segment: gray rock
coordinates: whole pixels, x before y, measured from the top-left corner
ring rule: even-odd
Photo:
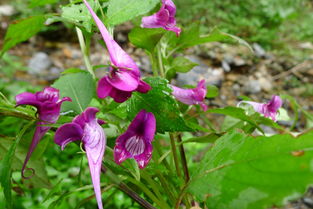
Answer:
[[[265,57],[267,56],[266,52],[259,44],[255,43],[254,42],[252,46],[256,55],[256,56],[261,57]]]
[[[245,93],[249,93],[252,94],[261,92],[261,88],[260,84],[258,80],[250,80],[244,85],[243,90]]]
[[[231,68],[229,64],[228,65],[228,61],[227,63],[224,59],[222,62],[222,68],[223,68],[225,72],[230,72],[231,70]]]
[[[207,65],[203,62],[198,57],[194,56],[187,56],[191,61],[197,63],[198,65],[193,68],[193,69],[186,73],[178,73],[177,79],[176,81],[177,85],[181,86],[186,85],[191,85],[195,86],[200,80],[205,79],[207,85],[214,85],[219,86],[221,85],[223,80],[224,80],[224,72],[222,68],[212,68]]]
[[[141,56],[139,62],[137,63],[140,69],[141,69],[148,73],[152,73],[152,68],[149,58],[145,56]]]
[[[39,52],[35,54],[34,54],[30,60],[28,64],[29,72],[30,74],[39,75],[44,74],[44,71],[48,70],[51,66],[52,64],[52,62],[47,54],[43,52]]]
[[[0,5],[0,17],[3,16],[10,16],[14,14],[15,12],[14,8],[12,7],[14,6],[8,5]]]
[[[270,92],[272,89],[273,88],[271,80],[264,77],[260,77],[262,78],[258,78],[260,79],[258,80],[261,88],[262,89],[267,92]]]

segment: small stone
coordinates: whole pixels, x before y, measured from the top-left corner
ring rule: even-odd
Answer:
[[[222,68],[223,68],[225,72],[230,72],[231,68],[229,64],[228,65],[228,61],[227,63],[224,59],[222,62]]]
[[[149,58],[145,56],[141,56],[140,59],[140,61],[138,63],[139,68],[143,70],[148,73],[152,73],[152,68]]]
[[[9,16],[13,15],[15,11],[13,7],[14,6],[8,5],[0,5],[0,17],[3,16]]]
[[[28,65],[29,71],[30,74],[39,75],[43,73],[44,71],[49,69],[49,68],[52,64],[52,62],[47,54],[43,52],[37,52],[39,53],[34,54],[30,60]]]
[[[261,88],[260,84],[258,80],[250,80],[244,85],[243,90],[246,94],[247,93],[253,94],[261,92]]]
[[[272,83],[270,79],[266,79],[265,77],[261,77],[260,79],[259,77],[259,81],[258,79],[261,89],[267,92],[270,92],[272,89],[273,88]]]
[[[266,57],[266,52],[259,44],[255,43],[254,42],[252,46],[256,55],[256,56],[261,57]]]

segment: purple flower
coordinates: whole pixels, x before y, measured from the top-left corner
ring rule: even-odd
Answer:
[[[98,97],[102,99],[108,96],[112,97],[115,101],[120,103],[126,101],[131,95],[133,91],[137,91],[143,93],[148,92],[151,88],[149,85],[140,79],[140,72],[138,67],[134,61],[114,40],[104,25],[94,12],[86,0],[83,0],[86,6],[94,19],[94,20],[100,31],[105,42],[110,55],[112,66],[110,69],[109,75],[104,77],[99,81],[97,89],[97,93]]]
[[[72,141],[81,140],[84,146],[87,155],[93,186],[94,184],[94,190],[96,197],[99,209],[102,209],[101,191],[100,184],[100,176],[102,159],[104,154],[106,141],[106,137],[104,131],[100,125],[104,122],[97,120],[96,115],[99,109],[92,107],[88,107],[82,114],[77,116],[73,119],[72,123],[65,124],[58,128],[55,134],[54,141],[61,147],[62,151],[66,145]]]
[[[156,129],[156,121],[153,113],[146,112],[145,110],[141,110],[134,119],[131,123],[126,132],[117,138],[115,147],[114,148],[114,158],[116,163],[120,164],[128,158],[134,158],[138,164],[141,169],[145,168],[152,156],[152,152],[153,148],[151,142],[153,141]]]
[[[163,28],[167,30],[175,32],[177,36],[179,36],[181,31],[180,27],[176,27],[176,21],[175,17],[176,11],[176,7],[174,3],[170,0],[162,0],[162,5],[159,11],[154,14],[150,16],[143,17],[141,27],[146,28]]]
[[[243,101],[239,102],[237,106],[240,106],[240,104],[245,103],[252,105],[252,106],[256,112],[258,112],[264,115],[264,117],[269,117],[274,121],[276,121],[276,117],[278,109],[282,106],[282,100],[279,96],[275,95],[273,95],[270,101],[266,103],[260,103],[248,101]]]
[[[205,96],[206,96],[207,88],[206,90],[205,80],[201,80],[198,84],[196,88],[190,89],[184,89],[171,85],[173,91],[172,93],[177,100],[185,104],[190,105],[199,104],[204,112],[205,111],[209,108],[208,107],[204,102]]]
[[[71,101],[70,97],[65,97],[59,100],[59,90],[51,87],[47,87],[42,91],[36,92],[35,94],[26,92],[16,95],[15,99],[17,106],[22,105],[31,105],[37,108],[37,111],[40,121],[37,122],[37,126],[34,135],[29,149],[22,167],[22,174],[23,178],[30,178],[31,177],[24,177],[24,173],[27,163],[30,158],[32,153],[41,139],[45,134],[51,127],[47,126],[47,125],[56,123],[59,117],[60,113],[61,104],[65,101]],[[34,171],[31,167],[30,169],[34,175]]]

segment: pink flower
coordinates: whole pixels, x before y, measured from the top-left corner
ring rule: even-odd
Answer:
[[[177,36],[179,36],[181,31],[180,27],[176,27],[176,21],[175,17],[176,11],[176,7],[174,3],[170,0],[162,0],[162,5],[159,11],[154,14],[150,16],[143,17],[141,27],[146,28],[163,28],[167,30],[175,32]]]
[[[37,108],[37,111],[40,121],[37,122],[37,126],[34,135],[29,149],[22,167],[22,178],[31,178],[29,177],[25,177],[24,173],[27,163],[30,158],[32,153],[38,144],[41,139],[45,134],[51,127],[47,126],[47,125],[56,123],[58,119],[60,114],[61,104],[65,101],[71,101],[70,97],[65,97],[59,100],[59,90],[51,87],[47,87],[42,91],[36,92],[35,94],[26,92],[16,95],[15,99],[17,106],[22,105],[31,105]],[[31,167],[30,169],[34,175],[34,171]]]
[[[66,145],[72,141],[81,140],[84,146],[87,155],[92,182],[94,186],[94,190],[96,197],[99,209],[102,209],[101,191],[100,184],[100,178],[102,159],[104,154],[106,142],[106,137],[104,131],[100,125],[103,124],[103,121],[97,120],[96,115],[99,109],[92,107],[88,107],[82,114],[75,117],[72,123],[65,124],[58,128],[55,134],[54,141],[61,147],[62,151]]]
[[[205,84],[205,80],[201,80],[198,84],[196,88],[192,89],[184,89],[171,85],[171,87],[173,90],[172,94],[173,94],[176,99],[181,102],[188,105],[192,105],[199,104],[201,107],[203,111],[207,111],[208,107],[204,102],[207,90]]]
[[[114,158],[116,163],[120,164],[128,158],[134,158],[138,164],[141,169],[145,168],[152,156],[152,152],[153,148],[151,143],[153,141],[156,129],[156,121],[153,113],[146,112],[145,110],[141,110],[134,119],[131,123],[126,132],[117,138],[115,147],[114,148]]]
[[[260,103],[249,101],[243,101],[239,102],[237,106],[240,106],[240,104],[245,103],[252,105],[252,106],[256,112],[258,112],[264,115],[264,117],[269,117],[274,121],[276,121],[277,112],[278,110],[282,105],[282,100],[279,96],[275,95],[273,95],[270,101],[266,103]]]
[[[110,69],[109,75],[101,78],[98,84],[97,90],[97,94],[100,99],[105,98],[108,96],[112,97],[115,101],[120,103],[126,101],[131,95],[133,91],[137,91],[143,93],[148,92],[151,88],[149,85],[140,79],[140,72],[138,67],[134,61],[114,40],[104,25],[94,12],[86,0],[83,0],[85,4],[92,16],[101,33],[110,55],[112,66]]]

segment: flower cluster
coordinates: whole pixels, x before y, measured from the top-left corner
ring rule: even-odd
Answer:
[[[111,97],[116,102],[121,103],[129,99],[134,91],[142,93],[148,93],[151,88],[149,84],[143,81],[141,77],[139,68],[135,62],[118,44],[113,38],[105,26],[92,9],[86,0],[83,1],[94,20],[103,38],[110,56],[110,69],[107,75],[100,79],[97,86],[97,96],[101,99]],[[95,194],[99,209],[103,209],[101,195],[100,178],[102,162],[106,147],[106,136],[101,125],[105,123],[103,120],[97,119],[96,114],[100,110],[94,107],[87,107],[83,112],[75,117],[72,122],[61,125],[56,131],[54,138],[54,142],[63,150],[68,143],[80,140],[86,153]],[[152,144],[156,130],[156,119],[153,113],[147,111],[143,109],[136,114],[126,131],[116,139],[114,150],[114,159],[117,164],[120,164],[128,158],[133,158],[137,163],[140,169],[144,169],[148,164],[151,159],[153,149]],[[24,174],[28,160],[39,142],[50,129],[52,124],[56,123],[60,115],[61,104],[66,101],[72,101],[68,96],[60,99],[59,90],[51,87],[47,87],[42,91],[35,93],[24,92],[16,96],[16,105],[31,105],[37,108],[38,120],[33,139],[22,168],[22,177],[27,178]],[[151,16],[143,17],[141,26],[148,28],[163,28],[167,30],[175,32],[178,37],[180,35],[181,29],[177,27],[175,18],[176,10],[174,3],[170,0],[162,0],[162,4],[160,10]],[[200,105],[203,111],[207,111],[208,106],[204,103],[207,91],[204,79],[198,83],[197,88],[189,89],[184,89],[170,84],[172,95],[179,101],[188,105]],[[282,101],[279,96],[273,96],[271,100],[267,103],[259,103],[248,101],[244,101],[238,104],[245,103],[252,105],[256,111],[276,121],[277,110],[282,106]]]

